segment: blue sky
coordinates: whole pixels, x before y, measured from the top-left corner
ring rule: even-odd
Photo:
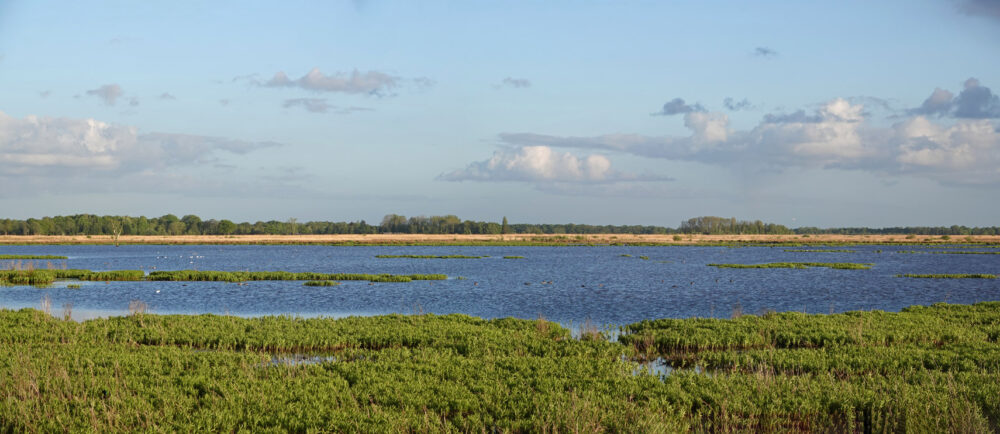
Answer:
[[[184,214],[239,220],[380,220],[384,214],[425,215],[455,214],[465,219],[523,222],[675,225],[689,217],[706,214],[765,220],[796,226],[997,225],[1000,208],[1000,76],[1000,0],[845,2],[393,2],[372,0],[333,2],[96,2],[0,1],[0,215],[15,218],[81,213],[145,215]]]

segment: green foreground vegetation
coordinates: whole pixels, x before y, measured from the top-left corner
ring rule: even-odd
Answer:
[[[872,263],[828,263],[806,262],[781,262],[779,263],[751,264],[720,264],[712,263],[707,265],[712,267],[723,268],[749,269],[754,268],[782,268],[801,269],[817,267],[822,267],[836,269],[871,269]]]
[[[722,319],[660,319],[625,326],[617,343],[592,330],[573,338],[569,330],[546,320],[497,319],[487,320],[461,315],[396,315],[334,319],[316,318],[153,315],[143,313],[78,323],[55,318],[38,310],[0,311],[0,431],[121,431],[550,432],[816,432],[989,432],[1000,427],[1000,302],[967,306],[942,304],[904,309],[901,313],[854,312],[832,315],[785,313]],[[652,374],[635,361],[661,359],[676,367],[666,375]]]

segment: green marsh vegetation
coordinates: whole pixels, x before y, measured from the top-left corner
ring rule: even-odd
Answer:
[[[303,286],[321,287],[334,286],[340,285],[341,283],[337,281],[327,280],[311,280],[303,283]]]
[[[49,255],[20,255],[6,254],[4,255],[0,255],[0,260],[62,260],[69,258],[65,256]]]
[[[842,249],[785,249],[784,252],[809,253],[856,253],[858,250]]]
[[[523,259],[526,257],[522,256],[503,256],[503,259]]]
[[[55,280],[70,279],[89,281],[135,281],[144,280],[145,272],[141,270],[124,270],[93,272],[88,270],[70,269],[25,269],[23,270],[0,270],[0,284],[15,285],[51,285]]]
[[[817,267],[822,267],[836,269],[862,269],[866,270],[871,268],[873,264],[869,263],[829,263],[807,262],[781,262],[779,263],[751,264],[719,264],[713,263],[707,265],[712,267],[723,268],[748,269],[757,268],[782,268],[801,269]]]
[[[419,274],[403,275],[381,274],[333,273],[294,272],[278,271],[214,271],[178,270],[176,271],[153,271],[147,276],[147,280],[154,281],[209,281],[238,282],[272,280],[286,280],[290,281],[305,280],[327,280],[385,282],[407,282],[415,280],[445,280],[448,276],[441,274]]]
[[[915,274],[907,273],[905,274],[897,274],[896,277],[917,278],[949,279],[971,278],[986,279],[996,279],[998,276],[991,274]]]
[[[899,313],[854,312],[832,315],[774,313],[730,319],[667,319],[644,321],[626,326],[615,343],[585,324],[578,339],[556,322],[507,318],[488,320],[462,315],[394,315],[335,319],[321,318],[152,315],[137,307],[132,315],[76,323],[58,319],[37,310],[0,311],[0,431],[319,431],[660,432],[830,432],[986,432],[997,429],[1000,413],[1000,302],[971,305],[941,305],[908,308]],[[667,375],[652,375],[636,361],[666,359],[675,369]]]
[[[408,282],[418,280],[446,280],[448,275],[440,274],[417,274],[403,275],[381,274],[288,272],[284,271],[201,271],[197,270],[153,271],[147,275],[143,270],[130,270],[94,271],[78,269],[29,269],[0,270],[0,285],[32,285],[36,286],[49,285],[58,280],[107,281],[206,281],[239,282],[269,280],[308,281],[313,280],[344,281],[395,282]]]

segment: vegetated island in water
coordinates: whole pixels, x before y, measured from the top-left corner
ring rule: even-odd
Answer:
[[[781,262],[779,263],[749,264],[722,264],[712,263],[706,265],[718,268],[752,269],[761,268],[782,268],[801,269],[818,267],[822,267],[836,269],[871,269],[873,263],[828,263],[806,262]]]
[[[805,253],[856,253],[858,250],[842,249],[785,249],[784,252]]]
[[[196,270],[154,271],[148,274],[141,270],[121,270],[96,272],[88,270],[74,269],[34,269],[30,270],[0,270],[0,284],[15,285],[48,285],[59,279],[67,279],[87,281],[204,281],[238,282],[272,280],[303,281],[318,281],[322,280],[337,281],[406,282],[417,280],[446,280],[448,275],[440,274],[414,274],[404,275],[382,274],[289,272],[283,271],[202,271]]]
[[[1000,408],[1000,302],[912,307],[897,313],[873,311],[818,315],[791,312],[741,316],[730,319],[657,319],[626,325],[614,342],[599,330],[584,327],[577,334],[551,321],[507,318],[487,320],[465,315],[394,315],[337,319],[321,318],[155,315],[142,313],[75,323],[32,309],[0,311],[0,431],[184,431],[483,432],[791,432],[989,432],[996,429]]]
[[[896,277],[917,278],[947,279],[973,278],[984,279],[996,279],[998,276],[991,274],[915,274],[907,273],[905,274],[897,274]]]
[[[0,260],[61,260],[68,259],[68,256],[48,255],[30,255],[8,254],[0,255]]]

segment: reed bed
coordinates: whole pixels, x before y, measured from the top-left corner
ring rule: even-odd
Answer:
[[[874,264],[868,263],[829,263],[807,262],[781,262],[779,263],[751,264],[719,264],[713,263],[707,265],[712,267],[721,268],[748,269],[755,268],[779,268],[802,269],[818,267],[822,267],[834,269],[862,269],[866,270],[871,268]]]
[[[526,257],[522,256],[503,256],[503,259],[523,259]]]
[[[951,279],[961,279],[965,278],[980,279],[996,279],[998,276],[991,274],[913,274],[908,273],[904,274],[897,274],[896,277],[915,278]]]

